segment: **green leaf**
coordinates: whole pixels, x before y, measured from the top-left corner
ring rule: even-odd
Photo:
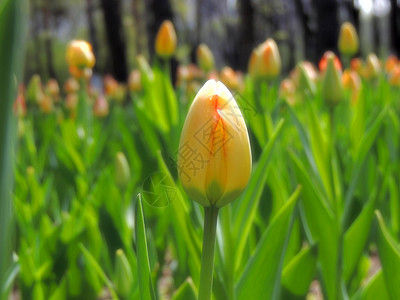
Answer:
[[[283,270],[282,275],[282,285],[286,288],[292,293],[296,295],[302,296],[306,294],[309,290],[311,282],[314,278],[315,273],[317,264],[317,256],[315,252],[316,248],[314,245],[314,247],[306,246],[291,260]]]
[[[1,94],[0,107],[1,116],[0,119],[0,225],[0,282],[4,282],[4,277],[10,263],[11,255],[11,240],[12,222],[11,195],[12,184],[13,182],[12,159],[15,122],[16,120],[12,112],[12,104],[16,97],[17,88],[17,84],[21,79],[21,73],[23,65],[23,58],[25,47],[25,37],[27,21],[29,19],[27,6],[29,2],[20,0],[3,0],[0,4],[0,87]],[[7,299],[9,296],[0,294],[0,299]]]
[[[382,270],[380,268],[380,270],[376,272],[372,278],[367,282],[365,286],[361,287],[357,292],[351,299],[352,300],[390,300],[385,284]]]
[[[371,195],[369,200],[364,206],[360,214],[346,232],[344,237],[343,246],[343,276],[345,281],[347,282],[350,280],[359,259],[365,247],[367,240],[369,236],[371,225],[373,218],[373,214],[377,197],[377,189],[375,188],[371,190]]]
[[[236,293],[237,299],[278,299],[280,284],[280,275],[284,258],[285,250],[290,233],[290,224],[292,212],[299,196],[301,188],[298,187],[287,202],[273,219],[263,234],[261,239],[253,255],[247,264],[245,269],[241,275],[235,289]]]
[[[295,172],[298,179],[304,190],[301,204],[302,204],[304,214],[311,237],[309,235],[310,243],[318,242],[319,252],[319,261],[321,265],[322,273],[327,293],[329,299],[336,299],[337,287],[337,274],[338,256],[339,228],[337,220],[331,209],[327,206],[327,201],[315,185],[315,183],[310,177],[301,161],[293,152],[289,152],[295,168]]]
[[[198,292],[191,278],[187,278],[179,288],[177,289],[172,298],[172,300],[196,300]]]
[[[375,211],[376,216],[379,225],[378,244],[379,257],[381,261],[384,279],[386,287],[392,300],[400,299],[400,291],[399,287],[400,279],[400,250],[399,246],[386,227],[382,216],[379,211]]]
[[[156,298],[152,282],[151,275],[148,252],[145,226],[143,212],[142,201],[140,193],[137,199],[137,205],[135,223],[135,233],[138,270],[140,294],[142,300],[155,300]]]
[[[247,187],[242,196],[242,197],[236,200],[233,205],[233,221],[235,219],[233,231],[234,240],[237,241],[235,257],[236,257],[235,264],[235,270],[237,271],[240,265],[247,240],[245,237],[248,237],[252,225],[258,208],[258,204],[264,188],[267,177],[267,171],[269,163],[271,159],[275,143],[281,132],[284,122],[283,118],[277,125],[275,130],[268,143],[265,147],[263,151],[256,167],[253,172]]]
[[[107,276],[100,265],[87,249],[85,247],[83,244],[79,244],[79,248],[87,262],[87,268],[91,268],[96,271],[96,272],[103,281],[104,283],[107,287],[111,295],[113,300],[117,300],[119,299],[115,291],[112,283]]]
[[[11,289],[17,276],[19,273],[21,268],[19,262],[13,262],[5,276],[5,280],[0,286],[0,295],[5,294],[3,293],[8,293]]]

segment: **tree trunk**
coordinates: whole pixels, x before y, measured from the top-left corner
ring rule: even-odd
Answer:
[[[397,4],[397,0],[391,0],[390,24],[391,26],[391,35],[392,49],[396,55],[396,56],[400,56],[400,23],[399,12],[400,14],[399,8]]]
[[[243,71],[246,71],[248,66],[248,60],[250,56],[255,43],[254,34],[254,22],[253,24],[254,16],[254,9],[252,5],[251,1],[245,0],[238,0],[239,27],[239,36],[237,41],[238,57],[238,64],[237,68]]]
[[[315,31],[312,27],[309,13],[304,6],[303,1],[301,0],[294,0],[297,12],[300,19],[300,24],[301,22],[303,36],[304,46],[304,55],[306,60],[312,61],[316,62],[315,53]]]
[[[337,14],[338,8],[338,4],[336,0],[328,0],[322,1],[318,0],[314,0],[314,6],[316,10],[317,20],[317,33],[316,56],[316,60],[319,60],[321,58],[325,51],[329,50],[337,52],[337,44],[339,29],[338,18]]]
[[[89,40],[92,46],[93,52],[95,56],[95,58],[98,52],[98,43],[96,29],[93,18],[93,12],[94,8],[93,4],[93,0],[86,0],[86,11],[88,24],[89,30]],[[97,64],[95,64],[94,68],[96,71],[97,67]]]
[[[165,20],[173,20],[173,15],[171,6],[169,0],[146,0],[146,9],[147,17],[148,23],[147,21],[148,41],[148,45],[150,55],[153,56],[154,54],[154,43],[156,35],[161,24]]]
[[[43,23],[45,34],[44,42],[45,46],[45,52],[46,60],[48,75],[51,79],[56,77],[55,71],[53,65],[52,39],[50,22],[51,12],[51,1],[47,0],[44,0],[42,6],[42,11]]]
[[[127,68],[126,47],[126,42],[122,24],[121,4],[121,0],[101,0],[102,7],[105,21],[105,25],[109,49],[110,50],[113,73],[115,79],[122,82],[126,81],[128,74]]]

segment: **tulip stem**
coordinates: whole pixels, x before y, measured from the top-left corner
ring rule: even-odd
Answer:
[[[216,236],[216,231],[218,215],[218,208],[214,206],[209,207],[205,207],[204,220],[204,228],[203,243],[201,263],[200,281],[199,290],[198,300],[211,300],[212,288],[213,275],[214,263],[214,255]]]

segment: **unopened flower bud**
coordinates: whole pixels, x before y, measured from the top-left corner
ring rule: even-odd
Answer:
[[[156,36],[155,46],[156,54],[162,57],[167,58],[171,57],[174,53],[176,49],[177,43],[177,39],[175,30],[173,25],[171,21],[167,20],[165,20],[161,25]]]
[[[115,166],[115,180],[118,186],[122,188],[126,186],[129,182],[131,178],[130,167],[128,162],[125,156],[122,152],[118,152],[116,155]]]
[[[134,283],[132,270],[127,258],[123,250],[119,248],[116,252],[115,267],[115,278],[114,282],[116,290],[121,296],[128,297],[132,289]]]
[[[233,96],[223,83],[212,80],[208,80],[197,94],[190,108],[183,127],[180,142],[178,158],[178,173],[184,189],[191,198],[206,207],[211,206],[222,207],[237,198],[246,186],[250,176],[252,163],[250,144],[247,129],[241,112]],[[197,171],[193,173],[193,164],[198,163],[197,159],[192,161],[185,160],[182,154],[187,151],[195,151],[197,158],[201,158],[200,165],[195,165]],[[206,127],[211,129],[211,136],[206,138],[198,134]]]
[[[93,107],[93,112],[94,116],[102,118],[107,116],[109,112],[109,105],[106,99],[103,95],[99,95],[96,99],[96,100]]]
[[[326,103],[331,107],[335,107],[343,98],[343,87],[341,77],[341,71],[336,68],[335,63],[335,56],[332,52],[326,56],[327,62],[327,66],[323,76],[322,87],[322,95]]]
[[[357,52],[359,48],[359,42],[357,33],[353,25],[349,22],[346,22],[342,24],[340,31],[338,45],[339,50],[341,54],[349,56],[352,56],[357,53]]]
[[[197,61],[200,67],[206,72],[207,72],[214,68],[214,57],[211,51],[207,45],[205,44],[200,44],[197,49]]]
[[[91,45],[87,42],[83,40],[71,40],[67,46],[66,57],[67,62],[70,67],[75,67],[79,69],[89,68],[89,69],[93,68],[95,62],[95,58],[92,49]]]
[[[139,70],[132,70],[129,76],[128,81],[128,86],[129,90],[133,92],[137,92],[141,90],[142,86],[141,85],[141,75]]]

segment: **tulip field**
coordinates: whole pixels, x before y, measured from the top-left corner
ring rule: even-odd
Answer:
[[[65,299],[218,300],[289,299],[400,300],[400,61],[395,56],[379,57],[372,53],[365,57],[356,56],[359,49],[357,33],[349,22],[342,26],[338,42],[339,53],[327,51],[317,65],[300,60],[288,74],[283,74],[278,44],[270,38],[256,47],[249,58],[248,72],[242,73],[227,66],[218,70],[211,50],[204,43],[199,46],[196,53],[197,64],[179,64],[174,82],[170,62],[176,49],[177,39],[173,23],[168,21],[162,23],[154,44],[156,56],[151,60],[141,54],[136,57],[137,68],[132,70],[126,83],[119,83],[110,75],[101,75],[101,87],[94,85],[92,78],[96,59],[87,41],[72,40],[65,49],[65,63],[72,77],[63,82],[34,75],[26,83],[6,74],[18,74],[20,35],[5,32],[3,23],[13,21],[18,12],[12,4],[0,6],[0,46],[1,88],[5,92],[0,104],[2,119],[0,123],[0,299],[61,300]]]

